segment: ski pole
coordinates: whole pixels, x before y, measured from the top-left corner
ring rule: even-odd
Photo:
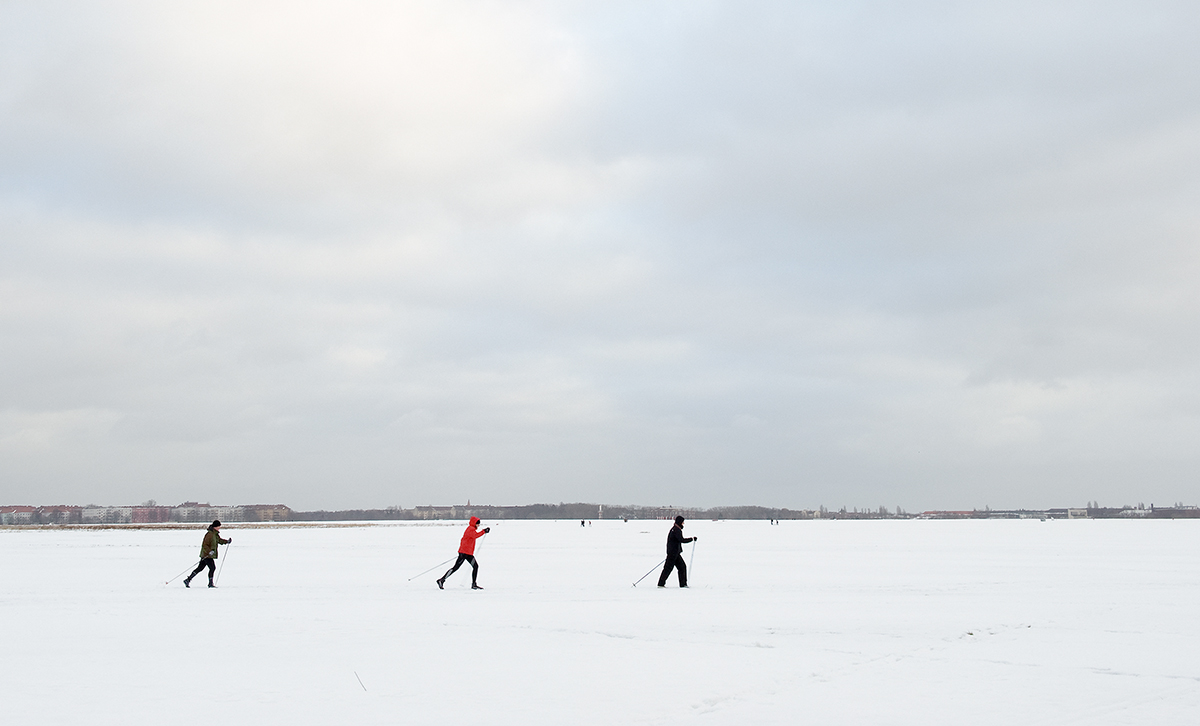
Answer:
[[[692,543],[692,547],[691,551],[688,565],[689,577],[694,576],[693,564],[696,545],[696,540],[694,539]]]
[[[223,566],[225,562],[225,559],[223,559],[217,573],[214,584],[219,584],[219,580],[221,573],[223,570]],[[227,545],[226,554],[226,560],[231,549],[232,544],[231,543]]]
[[[428,573],[438,568],[447,564],[455,559],[453,556],[452,558],[437,564],[431,567],[419,574],[412,577],[408,578],[408,581],[412,582],[411,581]]]
[[[648,576],[656,569],[660,566],[665,563],[666,559],[661,561],[643,576],[633,583],[633,587],[635,587],[643,580]]]
[[[169,580],[164,583],[168,585],[190,570],[193,566],[189,565],[187,568]]]

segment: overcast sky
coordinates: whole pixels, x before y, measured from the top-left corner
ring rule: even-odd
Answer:
[[[1198,503],[1200,448],[1200,6],[1193,2],[443,2],[38,2],[0,2],[0,503],[284,503],[300,509],[455,503],[605,502],[638,504],[946,508]]]

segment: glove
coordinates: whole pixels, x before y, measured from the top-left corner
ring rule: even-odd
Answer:
[[[486,527],[484,530],[484,534],[486,534],[490,532],[490,527]]]
[[[698,541],[698,536],[695,536],[691,539],[693,539],[693,542]]]
[[[227,540],[227,544],[231,544],[232,542],[232,538],[230,538]]]

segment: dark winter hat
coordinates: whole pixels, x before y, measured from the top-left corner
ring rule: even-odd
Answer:
[[[675,524],[679,525],[683,525],[685,520],[684,517],[680,516],[676,516],[674,520]]]
[[[222,526],[221,522],[218,520],[214,520],[212,524],[211,523],[210,528],[218,528]]]

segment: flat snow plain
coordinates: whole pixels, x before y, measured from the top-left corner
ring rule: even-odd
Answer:
[[[408,578],[455,553],[463,523],[393,523],[362,526],[267,528],[231,525],[223,531],[234,538],[217,590],[163,583],[197,557],[203,530],[0,530],[0,714],[10,724],[487,724],[1187,724],[1200,723],[1200,521],[991,521],[688,522],[687,534],[699,535],[691,588],[657,590],[654,573],[635,589],[630,584],[662,557],[668,521],[501,521],[479,547],[481,592],[469,590],[469,569],[460,570],[440,592],[433,583],[440,569],[410,582]]]

